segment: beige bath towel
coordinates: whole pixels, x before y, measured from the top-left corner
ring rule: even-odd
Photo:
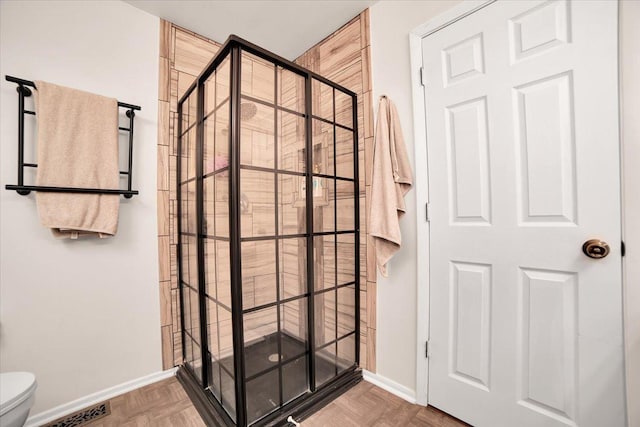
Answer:
[[[38,154],[37,185],[44,186],[114,189],[119,188],[118,147],[118,111],[117,100],[40,81],[36,81],[35,101],[38,127]],[[61,238],[76,238],[81,235],[107,237],[115,234],[117,230],[119,202],[119,195],[37,192],[36,199],[41,223],[52,230],[54,235]]]
[[[397,111],[395,105],[385,96],[380,97],[374,142],[373,176],[372,182],[369,225],[370,223],[370,233],[374,239],[376,248],[377,266],[383,276],[387,278],[387,263],[399,249],[401,245],[401,235],[399,220],[405,213],[405,207],[404,196],[410,189],[412,185],[412,171],[408,158]]]

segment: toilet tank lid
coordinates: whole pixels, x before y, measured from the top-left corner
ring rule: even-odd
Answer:
[[[0,416],[17,406],[30,396],[34,392],[37,385],[36,382],[35,375],[28,372],[9,372],[5,373],[0,373]]]

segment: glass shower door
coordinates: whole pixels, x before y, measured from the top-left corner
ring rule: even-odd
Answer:
[[[304,108],[304,78],[243,51],[241,65],[240,129],[240,199],[241,261],[247,418],[250,424],[309,390],[308,375],[307,309],[308,297],[306,278],[306,202],[300,194],[305,184],[305,164],[303,155],[305,143]]]

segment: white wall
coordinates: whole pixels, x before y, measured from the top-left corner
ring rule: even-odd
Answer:
[[[378,276],[377,315],[377,373],[411,390],[416,388],[416,280],[417,257],[416,212],[424,212],[416,207],[415,189],[407,194],[407,213],[400,222],[403,239],[402,248],[389,263],[389,279]],[[409,156],[415,172],[413,129],[413,110],[411,84],[409,44],[409,34],[411,30],[457,4],[459,1],[405,1],[383,0],[370,7],[371,49],[371,61],[375,118],[379,95],[386,94],[396,104],[399,114]]]
[[[160,317],[159,312],[156,192],[158,60],[159,19],[120,1],[27,1],[1,1],[0,6],[0,160],[2,189],[0,193],[0,371],[26,370],[35,373],[39,385],[33,414],[100,390],[161,370]],[[40,225],[33,196],[24,197],[5,190],[3,185],[16,183],[17,135],[17,86],[4,80],[6,74],[33,80],[40,79],[116,98],[143,107],[136,117],[134,149],[134,185],[141,195],[121,202],[119,230],[116,237],[103,240],[59,241]],[[28,119],[27,128],[32,129],[33,119]],[[31,148],[35,138],[28,132]]]
[[[625,336],[627,380],[627,405],[630,427],[640,427],[640,408],[638,404],[640,397],[640,214],[640,192],[637,187],[640,182],[640,120],[638,120],[640,109],[640,28],[637,24],[640,20],[640,1],[623,1],[620,5],[621,102],[623,187],[624,218],[623,223],[623,237],[627,247],[626,255],[623,259],[625,310]]]

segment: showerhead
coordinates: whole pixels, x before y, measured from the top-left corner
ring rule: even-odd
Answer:
[[[252,102],[243,102],[240,106],[240,116],[243,121],[252,119],[257,113],[257,105]],[[228,135],[228,128],[222,128],[222,135]]]
[[[242,120],[249,120],[253,118],[256,114],[257,112],[257,107],[255,103],[251,102],[243,102],[242,104],[241,102],[240,111],[241,109],[240,115]]]

